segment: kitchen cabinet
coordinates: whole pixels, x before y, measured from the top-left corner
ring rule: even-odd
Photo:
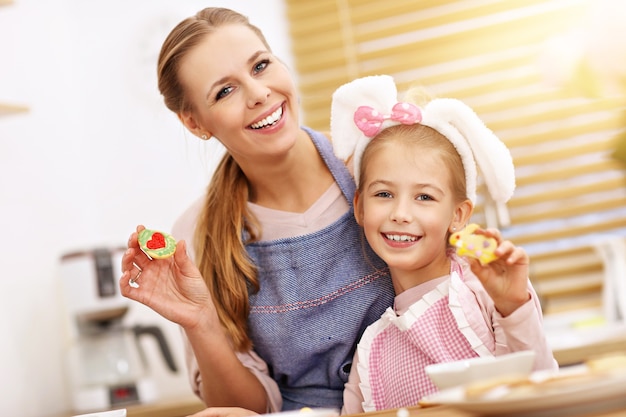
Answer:
[[[26,106],[7,103],[0,101],[0,117],[12,114],[28,111],[28,109]],[[13,4],[13,0],[0,0],[0,6],[4,6],[8,5]]]

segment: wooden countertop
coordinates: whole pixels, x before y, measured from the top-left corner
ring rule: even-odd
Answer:
[[[127,417],[184,417],[202,410],[207,407],[198,399],[194,397],[181,400],[173,400],[165,401],[149,404],[145,404],[125,407],[127,408]]]
[[[184,417],[202,410],[206,407],[198,400],[193,398],[188,399],[170,400],[150,404],[131,406],[127,407],[128,417]],[[481,417],[481,414],[472,412],[465,411],[449,406],[443,406],[421,407],[417,406],[413,407],[406,407],[409,412],[409,417]],[[624,417],[626,414],[626,400],[623,408],[601,411],[592,411],[576,414],[576,417]],[[398,409],[387,410],[349,415],[349,417],[398,417]],[[72,414],[67,414],[61,417],[70,417]]]
[[[482,417],[482,414],[464,411],[448,406],[436,406],[432,407],[408,407],[409,415],[411,417]],[[608,411],[600,411],[577,414],[575,417],[624,417],[626,414],[626,407],[620,409]],[[389,410],[357,414],[353,414],[348,417],[398,417],[398,409]],[[561,417],[565,417],[564,416],[557,411],[557,415]],[[545,415],[543,411],[541,415]]]
[[[127,408],[127,417],[185,417],[202,410],[206,407],[197,397],[186,397],[184,398],[167,399],[153,403],[114,407],[113,409]],[[71,417],[80,413],[68,412],[57,417]]]
[[[607,340],[591,342],[587,344],[554,350],[553,354],[560,366],[566,366],[581,363],[589,357],[616,352],[626,351],[626,335],[622,334],[607,339]]]

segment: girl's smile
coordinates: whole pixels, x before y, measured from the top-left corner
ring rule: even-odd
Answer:
[[[421,236],[411,235],[413,234],[397,233],[387,233],[383,232],[381,234],[389,246],[396,248],[402,248],[409,247],[413,245],[422,238]]]

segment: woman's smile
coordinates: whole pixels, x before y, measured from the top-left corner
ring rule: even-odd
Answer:
[[[284,103],[269,115],[264,117],[260,120],[255,122],[250,125],[250,128],[256,130],[263,129],[272,126],[276,124],[281,120],[283,113],[283,107]]]

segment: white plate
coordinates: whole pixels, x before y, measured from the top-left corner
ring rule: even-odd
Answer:
[[[626,373],[616,374],[574,384],[568,384],[557,388],[553,387],[547,390],[534,390],[521,393],[514,398],[504,398],[465,400],[464,387],[457,387],[441,391],[426,397],[419,402],[424,405],[447,405],[461,410],[478,413],[485,415],[503,415],[520,417],[524,416],[541,417],[574,416],[586,413],[619,409],[626,409]]]
[[[264,417],[335,417],[339,416],[339,410],[332,408],[310,408],[306,407],[298,410],[287,411],[265,414]]]
[[[439,389],[447,389],[455,386],[467,384],[480,379],[503,377],[517,375],[521,377],[527,376],[531,374],[536,354],[531,350],[519,351],[498,356],[493,356],[477,357],[449,362],[445,362],[429,365],[424,368],[426,373]]]

